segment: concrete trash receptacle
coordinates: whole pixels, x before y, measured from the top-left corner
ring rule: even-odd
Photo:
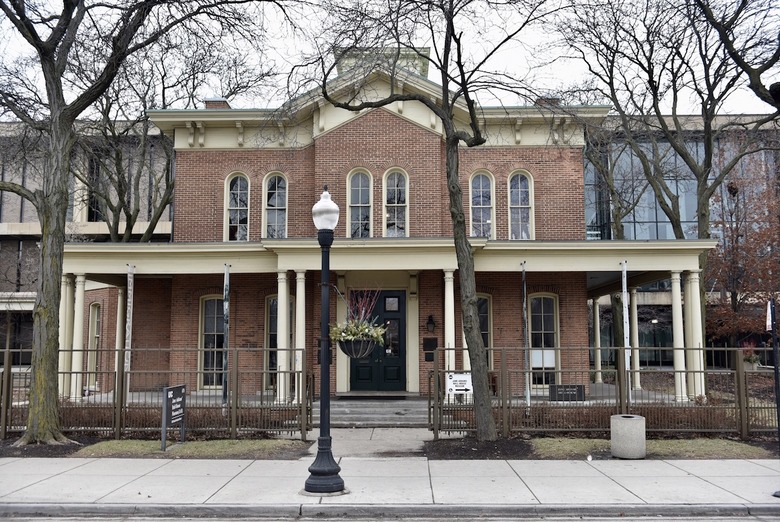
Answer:
[[[646,445],[645,418],[637,415],[620,414],[611,416],[611,452],[613,457],[624,459],[643,459],[646,455]]]

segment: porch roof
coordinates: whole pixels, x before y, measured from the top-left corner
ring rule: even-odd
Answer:
[[[626,261],[630,287],[670,277],[668,272],[695,270],[699,268],[699,255],[716,246],[715,240],[615,241],[494,241],[481,238],[470,238],[476,272],[522,272],[524,263],[526,272],[581,272],[586,274],[589,297],[596,297],[620,289],[622,265]],[[224,273],[225,264],[229,264],[231,273],[273,273],[283,270],[319,271],[321,264],[321,250],[315,238],[265,240],[260,242],[176,243],[82,243],[66,245],[63,263],[65,273],[85,274],[88,279],[115,285],[124,285],[129,264],[133,266],[136,276],[170,276],[178,274],[205,274]],[[457,262],[452,238],[376,238],[355,240],[338,237],[331,248],[330,266],[332,271],[371,270],[393,271],[457,270]]]

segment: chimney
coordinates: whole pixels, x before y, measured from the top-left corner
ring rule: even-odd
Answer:
[[[213,98],[208,98],[204,100],[205,109],[232,109],[229,103],[226,98],[220,97]]]
[[[540,106],[555,107],[560,106],[561,99],[557,97],[540,97],[535,100],[535,105]]]

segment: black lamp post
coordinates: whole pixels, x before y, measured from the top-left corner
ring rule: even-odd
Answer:
[[[329,254],[334,236],[334,230],[339,220],[339,208],[331,199],[325,185],[321,198],[312,208],[312,217],[318,232],[318,240],[322,254],[321,281],[321,307],[320,360],[321,369],[320,412],[320,434],[318,440],[318,451],[314,462],[308,469],[311,475],[306,481],[304,491],[311,493],[338,493],[344,491],[344,482],[339,473],[341,469],[332,455],[332,440],[330,434],[330,377],[329,330],[329,293],[330,289],[329,276]]]

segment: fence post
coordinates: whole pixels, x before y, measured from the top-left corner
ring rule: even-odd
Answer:
[[[228,381],[231,395],[232,394],[230,402],[231,406],[231,439],[237,439],[238,411],[240,404],[240,399],[239,392],[240,386],[238,380],[239,373],[238,372],[238,359],[239,355],[238,350],[237,343],[233,343],[233,354],[232,367],[229,367],[230,371],[230,377]]]
[[[440,422],[440,386],[439,363],[439,358],[443,352],[445,358],[447,353],[437,348],[434,350],[433,375],[432,422],[434,440],[438,440],[439,436]]]
[[[116,359],[115,368],[116,375],[115,376],[114,403],[114,425],[115,439],[118,440],[121,438],[123,427],[123,405],[125,404],[124,393],[125,389],[124,368],[125,348],[122,346],[119,351],[119,355]]]
[[[626,360],[625,348],[617,347],[616,368],[616,386],[618,405],[618,414],[627,414],[628,412],[627,377]]]
[[[500,356],[500,368],[499,383],[501,407],[502,410],[503,426],[502,432],[504,437],[508,437],[510,432],[510,421],[511,419],[509,405],[509,384],[508,371],[506,357],[506,349],[503,348],[499,350]]]
[[[10,348],[11,344],[11,323],[10,312],[6,312],[6,339],[4,351],[2,379],[2,388],[0,391],[0,439],[5,439],[10,418],[10,412],[12,388],[12,375],[11,352]]]
[[[306,356],[305,351],[296,355],[301,358],[301,365],[296,365],[296,372],[301,372],[296,374],[296,394],[298,398],[301,439],[303,441],[307,441],[307,412],[309,407],[306,376]]]
[[[738,427],[739,435],[743,440],[749,437],[748,401],[747,392],[747,377],[745,373],[745,367],[741,351],[736,349],[731,351],[733,360],[733,365],[735,373],[736,401],[739,426]]]

